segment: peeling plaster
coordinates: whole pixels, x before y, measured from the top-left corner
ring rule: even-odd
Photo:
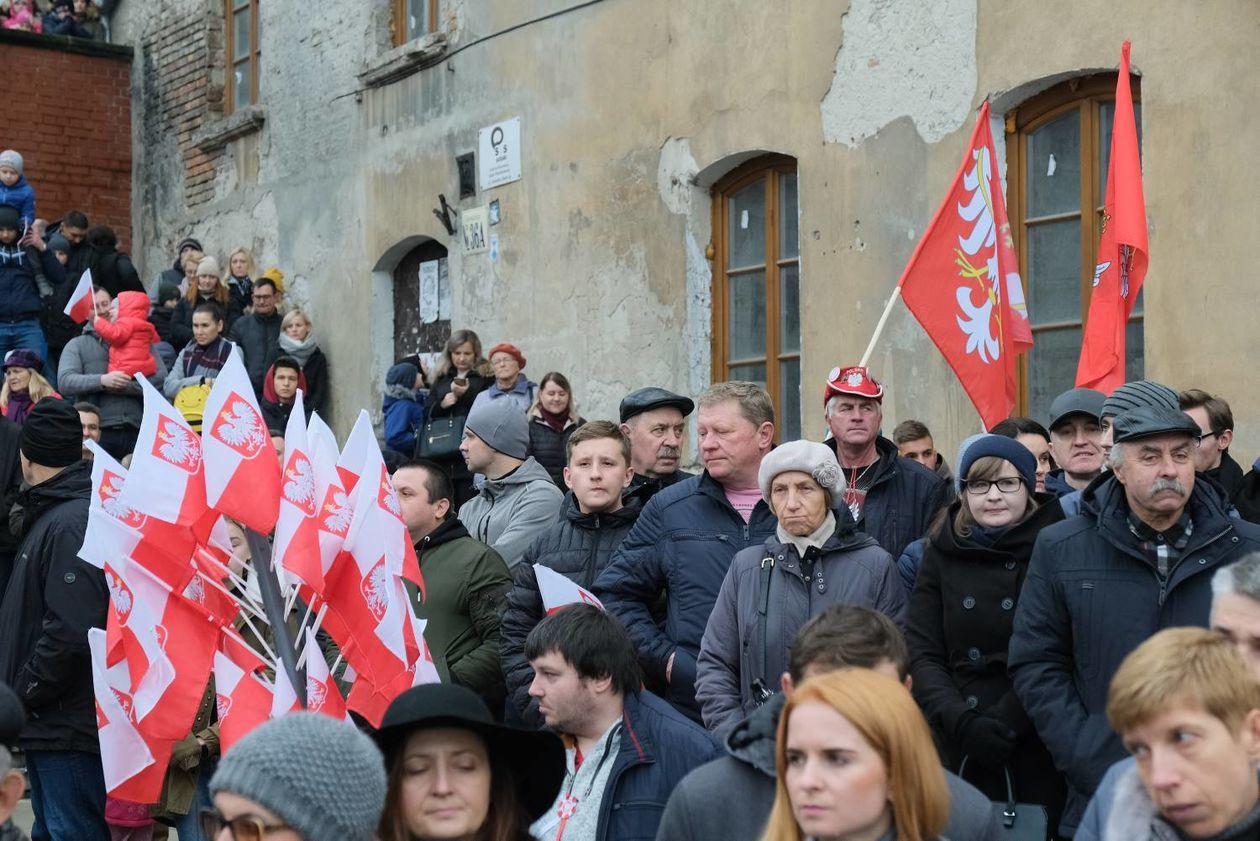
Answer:
[[[843,42],[837,53],[834,79],[820,106],[824,141],[856,147],[898,117],[909,116],[923,140],[931,144],[960,128],[969,116],[977,85],[976,54],[977,0],[935,0],[929,3],[906,3],[893,0],[853,0],[843,19]]]

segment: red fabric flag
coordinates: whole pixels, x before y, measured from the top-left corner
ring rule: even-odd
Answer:
[[[309,711],[322,713],[336,719],[345,719],[347,710],[345,702],[324,658],[323,652],[318,643],[316,634],[308,627],[305,634],[306,674],[306,706]]]
[[[259,666],[253,661],[238,662],[234,654],[237,650],[235,646],[225,650],[216,651],[214,655],[216,702],[219,724],[220,751],[225,756],[237,741],[269,718],[273,702],[273,691],[262,681],[256,670]]]
[[[375,450],[379,453],[379,446],[373,430],[370,417],[366,410],[361,410],[338,460],[336,468],[340,478],[342,487],[349,493],[353,492],[360,476],[362,468],[370,453]]]
[[[94,302],[92,288],[92,277],[90,269],[86,269],[82,274],[63,311],[65,315],[77,324],[85,323],[91,318],[94,312]]]
[[[205,480],[207,503],[213,508],[262,534],[269,534],[275,526],[280,506],[280,465],[239,351],[234,348],[215,380],[207,399],[204,412],[202,448],[205,456]]]
[[[898,284],[905,302],[955,372],[987,428],[1008,417],[1016,401],[1016,356],[1033,345],[1028,322],[989,123],[989,105],[983,104],[959,170],[943,202],[920,241]]]
[[[140,732],[135,721],[130,687],[129,672],[124,662],[111,667],[106,666],[106,632],[97,628],[88,630],[101,757],[107,794],[114,797],[144,804],[156,803],[160,797],[173,742],[155,742],[151,745]]]
[[[1086,321],[1076,381],[1076,386],[1093,388],[1108,394],[1125,382],[1126,326],[1144,280],[1149,263],[1148,236],[1137,132],[1130,83],[1130,42],[1123,43],[1116,94],[1103,220],[1091,299]]]
[[[540,594],[545,611],[549,615],[570,604],[585,603],[604,609],[600,600],[587,590],[551,568],[537,563],[533,565]]]
[[[322,593],[324,586],[319,537],[317,486],[316,472],[311,460],[303,409],[303,394],[299,391],[285,431],[285,448],[279,514],[275,532],[274,553],[282,568],[316,593]]]
[[[120,505],[136,512],[190,529],[206,520],[207,507],[201,444],[197,435],[182,417],[144,377],[136,377],[144,396],[144,413],[127,480],[118,499]]]

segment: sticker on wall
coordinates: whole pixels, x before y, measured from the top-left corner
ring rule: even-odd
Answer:
[[[488,225],[486,208],[482,206],[464,210],[461,215],[461,232],[463,240],[463,253],[468,254],[484,253],[488,249],[487,234]]]
[[[520,118],[518,117],[483,128],[479,129],[477,158],[480,190],[485,190],[520,180],[521,175],[520,131]]]
[[[497,233],[492,233],[489,238],[489,255],[492,262],[497,262],[499,257],[499,237]]]

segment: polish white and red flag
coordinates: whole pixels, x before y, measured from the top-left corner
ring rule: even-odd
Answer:
[[[91,319],[94,313],[94,301],[92,287],[92,274],[90,268],[83,272],[63,311],[65,315],[77,324],[82,324]]]
[[[239,662],[240,650],[234,646],[228,646],[214,653],[216,705],[219,722],[220,752],[225,755],[238,740],[269,719],[273,703],[273,691],[258,674],[262,664],[257,664],[249,659]]]
[[[107,794],[116,798],[146,804],[159,801],[173,742],[158,742],[151,747],[139,730],[134,717],[129,675],[126,664],[121,662],[111,667],[106,664],[106,632],[98,627],[88,630],[100,754]]]
[[[346,489],[337,466],[339,455],[336,438],[332,431],[316,413],[312,413],[307,432],[310,459],[314,469],[317,499],[320,500],[316,516],[322,573],[326,573],[342,548],[351,522],[353,510],[350,494]]]
[[[306,705],[309,711],[322,713],[336,719],[345,719],[347,714],[346,704],[332,675],[317,640],[317,635],[308,627],[305,631]]]
[[[593,605],[603,610],[604,606],[592,593],[554,570],[536,562],[533,566],[545,612],[549,615],[570,604],[584,603]]]
[[[427,620],[420,619],[411,613],[411,636],[417,641],[418,652],[408,668],[383,685],[376,685],[370,679],[355,678],[346,702],[347,708],[357,712],[374,727],[379,727],[388,706],[397,697],[410,688],[424,684],[442,682],[424,636]]]
[[[368,412],[362,409],[341,451],[337,464],[337,470],[340,476],[342,486],[349,493],[353,493],[365,463],[371,453],[376,452],[379,456],[379,447]]]
[[[303,393],[299,390],[285,430],[284,465],[281,480],[279,516],[275,525],[274,556],[284,570],[316,593],[323,592],[323,572],[319,541],[317,483],[303,412]]]
[[[143,515],[193,529],[195,538],[201,524],[206,530],[213,524],[205,518],[208,511],[201,441],[181,415],[143,376],[137,375],[144,399],[144,413],[127,480],[118,499],[119,505]]]
[[[302,708],[295,689],[283,664],[278,664],[275,673],[275,677],[270,715],[271,718],[277,718],[289,713],[301,710]]]
[[[205,485],[207,505],[262,534],[269,534],[275,526],[280,506],[280,466],[239,349],[234,347],[216,378],[207,398],[204,411],[202,449],[205,459]]]

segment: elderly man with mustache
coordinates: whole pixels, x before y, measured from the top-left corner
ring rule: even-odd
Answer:
[[[626,502],[636,500],[643,507],[659,491],[693,475],[680,469],[686,418],[695,408],[691,399],[657,387],[645,387],[629,393],[620,403],[621,431],[630,440],[633,477],[623,496]]]
[[[1154,633],[1172,626],[1207,626],[1211,606],[1213,573],[1260,547],[1260,528],[1229,516],[1218,493],[1195,482],[1195,456],[1201,434],[1197,423],[1184,413],[1167,407],[1140,407],[1113,419],[1113,444],[1108,459],[1112,474],[1083,491],[1080,514],[1045,529],[1038,535],[1016,612],[1008,662],[1016,694],[1069,784],[1069,800],[1059,832],[1073,835],[1086,805],[1110,765],[1125,756],[1124,746],[1108,724],[1106,712],[1108,684],[1123,659]]]

